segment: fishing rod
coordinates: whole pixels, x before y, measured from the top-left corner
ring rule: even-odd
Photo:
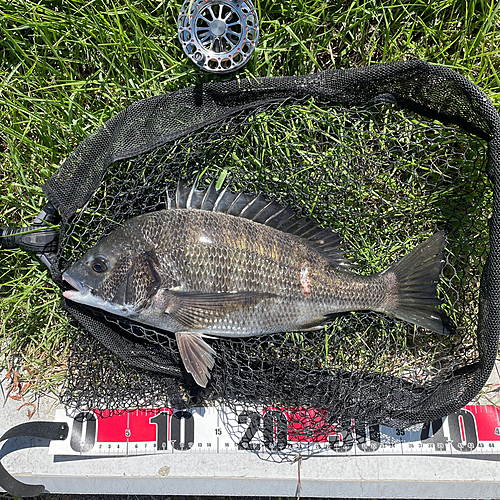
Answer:
[[[0,228],[0,250],[5,250],[19,248],[30,251],[35,253],[39,260],[45,264],[53,274],[53,262],[58,250],[59,238],[59,230],[53,226],[58,226],[60,216],[56,208],[49,202],[38,215],[35,219],[32,226],[20,227],[9,226]]]

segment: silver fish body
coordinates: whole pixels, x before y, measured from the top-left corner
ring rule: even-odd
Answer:
[[[436,288],[442,266],[442,254],[445,244],[444,233],[438,232],[384,272],[363,276],[353,273],[339,248],[339,237],[334,233],[319,229],[309,221],[297,218],[277,205],[247,195],[237,208],[238,195],[218,195],[213,186],[204,192],[191,190],[187,202],[178,195],[177,206],[130,219],[90,250],[64,274],[64,278],[78,290],[65,292],[65,298],[93,306],[176,334],[181,356],[188,372],[192,373],[197,383],[205,387],[214,361],[212,348],[203,340],[203,336],[245,337],[278,332],[314,329],[326,323],[332,314],[358,310],[373,310],[396,316],[433,331],[444,332],[443,316],[437,305]],[[211,209],[205,209],[200,200],[218,199],[210,203]],[[193,194],[197,193],[197,203],[193,203]],[[183,204],[189,208],[176,208]]]

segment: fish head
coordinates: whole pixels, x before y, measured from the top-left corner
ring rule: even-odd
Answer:
[[[116,230],[107,237],[100,241],[64,272],[62,278],[75,289],[66,291],[62,294],[67,299],[121,315],[128,315],[134,308],[134,294],[130,293],[130,280],[139,247],[122,227]]]

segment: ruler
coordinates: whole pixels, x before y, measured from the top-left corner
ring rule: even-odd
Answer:
[[[294,456],[383,455],[500,455],[500,409],[493,405],[468,405],[445,418],[407,429],[398,429],[382,425],[356,426],[354,422],[347,428],[325,425],[320,411],[311,409],[262,408],[251,411],[243,408],[199,407],[185,411],[168,408],[159,408],[129,411],[120,410],[82,411],[56,410],[55,420],[69,424],[69,435],[65,441],[51,441],[49,451],[51,455],[78,456],[130,456],[164,454],[238,454],[251,452],[263,455],[278,453]],[[321,430],[311,434],[311,429]]]

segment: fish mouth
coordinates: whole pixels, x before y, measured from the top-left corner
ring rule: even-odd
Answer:
[[[118,315],[127,317],[135,314],[135,310],[131,307],[127,305],[114,304],[103,299],[93,293],[93,289],[90,287],[85,285],[69,275],[65,272],[62,276],[62,279],[72,286],[75,290],[64,291],[63,296],[71,301],[93,307]]]
[[[62,276],[62,280],[67,282],[71,286],[76,290],[69,290],[62,293],[65,298],[71,299],[78,295],[86,295],[90,292],[91,288],[83,284],[77,280],[73,278],[65,271]]]

